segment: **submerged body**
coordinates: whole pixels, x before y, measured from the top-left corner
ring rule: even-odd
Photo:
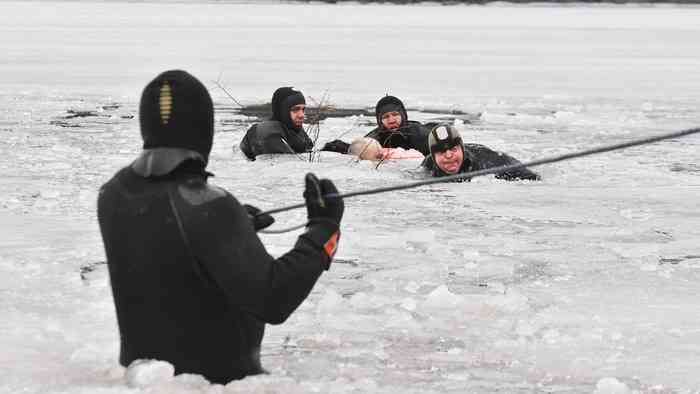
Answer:
[[[303,95],[289,87],[282,87],[275,91],[271,100],[272,114],[270,120],[252,125],[247,131],[240,144],[240,149],[248,159],[255,160],[256,155],[276,153],[301,153],[309,151],[313,148],[314,143],[303,128],[303,122],[305,118],[305,100]]]
[[[405,106],[401,100],[393,96],[385,96],[378,101],[375,107],[377,126],[363,137],[375,139],[383,148],[402,148],[406,150],[417,150],[425,156],[429,154],[428,143],[429,128],[418,122],[408,120]],[[350,144],[340,140],[335,140],[325,144],[322,150],[336,152],[345,154],[349,152]]]
[[[463,144],[464,154],[464,160],[456,173],[463,173],[501,166],[520,164],[520,161],[509,155],[501,152],[495,151],[483,145],[470,143]],[[495,177],[499,179],[510,180],[539,180],[540,176],[534,172],[526,168],[498,172]],[[442,170],[435,164],[432,156],[427,156],[422,165],[436,177],[452,175]]]
[[[240,144],[240,148],[249,160],[255,160],[256,155],[276,153],[303,153],[309,151],[313,148],[313,142],[304,130],[297,130],[286,127],[282,122],[274,120],[269,120],[258,124],[254,124],[246,133]]]
[[[357,156],[361,160],[383,161],[386,160],[409,159],[423,159],[424,155],[419,151],[412,149],[406,150],[402,148],[383,148],[378,141],[372,138],[364,137],[355,140],[351,143],[347,153]]]
[[[497,167],[521,164],[518,160],[504,153],[495,151],[483,145],[470,143],[464,143],[458,130],[448,124],[438,124],[430,130],[428,138],[429,155],[422,164],[425,168],[431,172],[432,176],[439,177]],[[540,176],[526,168],[521,168],[495,173],[496,178],[508,180],[539,180]]]

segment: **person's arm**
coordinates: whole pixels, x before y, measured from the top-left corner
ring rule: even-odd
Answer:
[[[241,148],[248,157],[262,154],[283,153],[295,153],[295,151],[285,139],[285,134],[282,124],[276,121],[267,121],[262,123],[254,125],[247,133],[245,139],[247,149],[251,154],[245,153],[243,140],[241,144]]]
[[[239,146],[241,150],[249,160],[255,160],[255,153],[253,147],[251,146],[250,139],[255,137],[250,136],[256,136],[257,124],[253,124],[247,131],[244,137],[241,141]]]
[[[325,210],[317,211],[310,220],[305,233],[299,236],[294,248],[276,260],[268,254],[257,235],[246,210],[229,193],[221,192],[219,196],[198,207],[189,207],[185,197],[177,204],[183,218],[183,225],[195,258],[215,286],[219,288],[232,306],[248,312],[262,321],[273,324],[283,323],[308,295],[323,270],[328,269],[337,245],[339,234],[339,224],[343,207],[342,199],[327,201]],[[316,188],[325,194],[334,192]],[[320,184],[328,187],[324,180]],[[185,194],[192,191],[184,190]]]
[[[510,181],[521,180],[530,180],[532,181],[541,180],[540,175],[524,167],[518,169],[510,170],[498,173],[494,176],[498,179],[502,179]],[[511,158],[513,157],[507,156],[514,161],[509,164],[521,164],[518,160]]]
[[[421,162],[421,166],[426,169],[426,170],[431,171],[435,168],[434,161],[432,155],[427,155],[423,161]]]
[[[304,130],[285,130],[285,136],[284,138],[294,152],[298,153],[302,153],[310,151],[313,149],[314,143],[308,135]]]
[[[335,152],[343,154],[347,154],[349,150],[350,144],[343,141],[339,139],[336,139],[325,144],[321,150],[322,151],[326,151]]]
[[[465,151],[468,151],[474,163],[478,165],[478,169],[483,169],[510,165],[521,164],[521,162],[509,155],[504,153],[495,151],[485,146],[477,144],[465,144]],[[524,167],[518,169],[499,172],[495,174],[496,178],[510,181],[519,180],[541,180],[540,176],[536,173]]]
[[[380,141],[381,135],[380,136],[382,129],[378,127],[377,127],[366,134],[364,137],[372,138],[380,142],[381,145],[381,139]]]
[[[428,144],[428,137],[430,130],[429,128],[417,122],[411,126],[411,132],[409,138],[410,148],[414,149],[420,152],[425,156],[429,156],[430,152]]]

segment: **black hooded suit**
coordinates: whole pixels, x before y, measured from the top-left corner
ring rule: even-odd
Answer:
[[[323,271],[328,268],[338,240],[338,223],[327,220],[310,220],[305,233],[299,236],[294,248],[277,259],[269,255],[257,235],[249,212],[229,192],[206,183],[209,175],[205,169],[212,143],[214,118],[211,98],[203,85],[185,71],[173,70],[161,74],[144,89],[140,110],[141,129],[144,141],[144,151],[133,163],[117,172],[100,190],[98,200],[98,216],[109,272],[120,335],[120,364],[127,366],[137,359],[155,359],[167,361],[174,365],[176,374],[187,373],[201,374],[211,382],[225,384],[232,380],[263,372],[260,361],[260,349],[265,323],[278,324],[283,322],[304,300]]]
[[[520,161],[507,154],[493,150],[481,144],[467,143],[463,145],[464,161],[458,173],[463,173],[501,166],[520,164]],[[506,171],[495,174],[496,178],[510,181],[517,180],[539,180],[541,176],[526,168]],[[440,169],[434,162],[432,155],[426,157],[422,165],[431,172],[432,176],[439,177],[450,175]]]
[[[395,148],[400,147],[406,149],[415,149],[426,155],[430,154],[428,147],[428,137],[429,129],[420,123],[415,121],[409,121],[405,107],[401,100],[393,96],[385,96],[377,102],[375,111],[378,127],[369,132],[365,137],[369,137],[378,141],[382,147],[389,148]],[[384,109],[389,107],[398,111],[401,115],[402,119],[400,127],[394,130],[384,128],[381,120],[382,114],[388,112]]]
[[[378,141],[382,147],[389,148],[395,148],[400,147],[406,149],[414,149],[419,151],[424,155],[429,155],[428,142],[429,127],[418,122],[408,120],[405,107],[401,100],[393,96],[385,96],[377,102],[375,109],[377,127],[364,136]],[[392,112],[395,111],[401,114],[401,124],[398,129],[386,129],[382,123],[382,115],[387,112]],[[322,150],[336,152],[346,154],[351,145],[339,139],[326,143]]]
[[[159,359],[171,362],[178,373],[197,373],[218,384],[261,372],[260,349],[265,323],[281,324],[306,297],[329,262],[322,246],[307,233],[300,236],[294,248],[277,260],[269,255],[259,239],[244,208],[230,193],[206,183],[206,173],[184,166],[165,176],[144,178],[130,167],[122,169],[100,191],[98,208],[121,336],[120,363],[126,366],[136,359]],[[311,231],[327,231],[320,228]]]
[[[309,151],[313,148],[313,142],[303,128],[295,126],[290,117],[290,109],[295,105],[305,103],[303,94],[288,87],[278,88],[273,95],[271,103],[273,113],[270,120],[252,125],[246,133],[240,144],[240,148],[249,160],[255,160],[256,155],[275,153],[301,153]]]

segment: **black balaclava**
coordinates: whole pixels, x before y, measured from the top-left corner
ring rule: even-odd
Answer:
[[[388,112],[399,112],[402,118],[400,127],[404,127],[408,122],[406,110],[401,100],[396,97],[387,95],[378,101],[375,107],[375,112],[377,123],[380,129],[386,130],[383,125],[381,121],[382,115]]]
[[[306,104],[305,99],[302,93],[293,89],[292,87],[281,87],[274,92],[271,103],[273,113],[271,119],[279,121],[284,124],[287,128],[295,130],[302,130],[303,128],[296,127],[292,121],[290,115],[290,110],[294,105]]]
[[[157,148],[179,148],[196,152],[201,155],[206,165],[212,147],[214,127],[214,116],[212,100],[205,86],[198,80],[187,72],[180,70],[169,70],[159,75],[146,86],[142,94],[139,111],[140,123],[144,150],[151,150]]]
[[[459,132],[453,126],[446,124],[437,124],[430,132],[428,136],[428,146],[433,163],[433,176],[444,176],[448,175],[438,166],[434,156],[436,152],[441,152],[452,148],[455,146],[460,146],[463,154],[463,162],[460,168],[460,173],[461,170],[469,167],[471,163],[464,150],[463,141]]]

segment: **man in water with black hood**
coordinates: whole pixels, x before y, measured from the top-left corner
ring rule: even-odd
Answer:
[[[270,120],[251,126],[240,143],[240,148],[249,160],[255,160],[256,155],[275,153],[301,153],[310,151],[313,147],[314,143],[302,127],[305,119],[305,99],[302,93],[290,87],[281,87],[275,91],[271,100],[272,114]]]
[[[387,95],[378,101],[375,108],[377,127],[364,136],[377,140],[383,148],[402,148],[407,150],[414,149],[419,151],[425,155],[429,154],[427,142],[429,129],[420,123],[415,121],[409,121],[405,107],[401,100],[393,96]],[[322,151],[330,151],[347,154],[350,144],[340,140],[334,140],[324,145]]]
[[[423,161],[423,166],[431,172],[432,176],[439,177],[474,171],[489,168],[519,164],[520,162],[507,154],[495,151],[483,145],[470,143],[464,145],[460,133],[453,127],[446,124],[439,124],[431,130],[428,139],[428,148],[431,154]],[[526,168],[521,168],[497,173],[495,177],[499,179],[512,180],[539,180],[540,176]]]
[[[205,87],[196,78],[182,70],[163,72],[147,85],[142,94],[139,112],[144,149],[135,161],[120,171],[99,190],[98,217],[106,254],[121,340],[120,363],[126,367],[139,358],[165,360],[174,365],[176,374],[187,373],[201,374],[213,383],[225,384],[229,381],[264,372],[260,362],[260,349],[265,323],[281,324],[307,296],[323,271],[328,270],[338,244],[340,223],[344,208],[342,198],[329,199],[324,196],[338,192],[332,182],[307,173],[304,195],[308,214],[306,230],[298,239],[293,249],[276,259],[268,254],[255,232],[273,223],[273,219],[253,207],[240,204],[230,193],[208,183],[206,167],[213,140],[214,122],[212,101]]]

